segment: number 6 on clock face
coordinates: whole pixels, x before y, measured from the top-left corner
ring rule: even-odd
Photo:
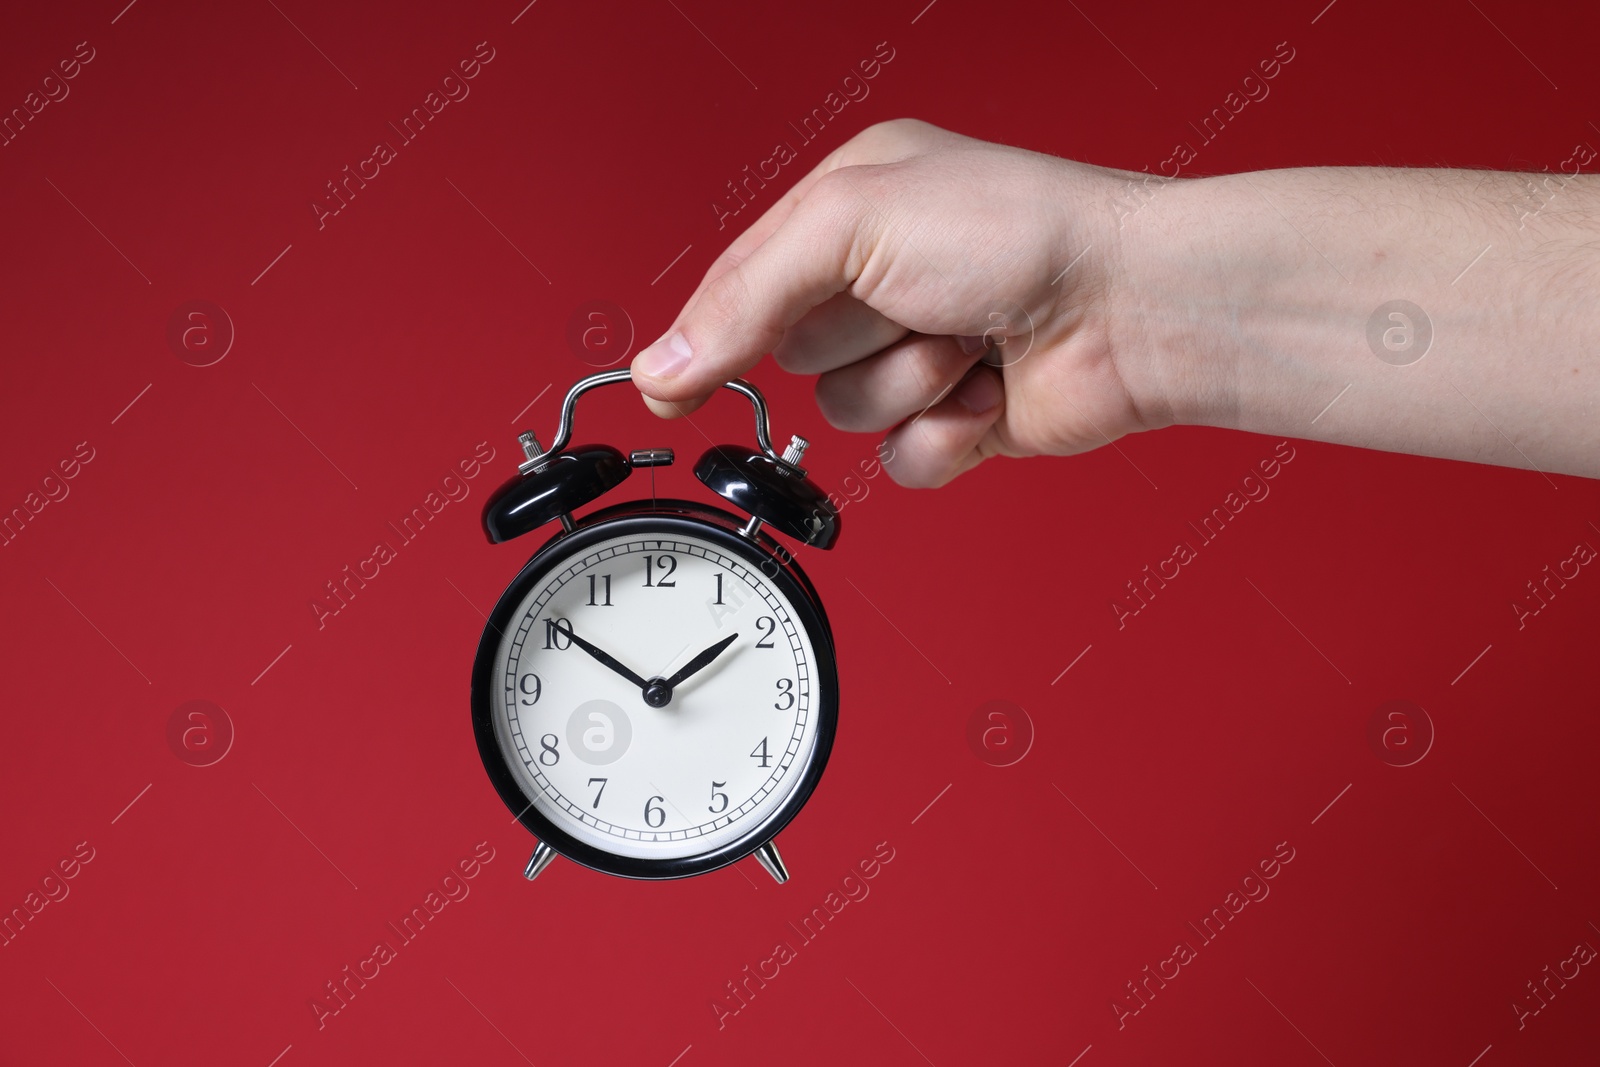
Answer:
[[[479,661],[493,743],[513,787],[529,827],[563,853],[601,870],[637,877],[672,877],[721,867],[770,839],[812,790],[831,744],[838,695],[831,636],[807,583],[723,524],[688,515],[667,518],[642,514],[611,519],[558,539],[528,565],[497,606]]]

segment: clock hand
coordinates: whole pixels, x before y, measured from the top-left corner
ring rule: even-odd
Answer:
[[[735,633],[701,652],[667,680],[665,684],[669,689],[678,685],[713,662],[739,635]]]
[[[651,684],[601,649],[574,633],[569,624],[564,627],[559,623],[555,623],[555,629],[566,636],[600,663],[621,676],[642,690]]]

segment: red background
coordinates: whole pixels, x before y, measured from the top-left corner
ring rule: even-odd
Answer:
[[[870,122],[911,114],[970,134],[1109,165],[1152,168],[1282,40],[1297,57],[1194,166],[1201,173],[1290,165],[1371,163],[1555,169],[1594,128],[1596,13],[1545,7],[1534,20],[1506,0],[1399,4],[1058,5],[667,2],[211,5],[115,0],[3,16],[0,105],[9,112],[85,39],[96,56],[0,155],[6,233],[0,505],[9,513],[85,440],[95,456],[0,552],[7,620],[0,907],[15,908],[84,840],[95,857],[0,950],[0,1059],[8,1063],[675,1063],[1335,1063],[1592,1063],[1600,981],[1588,966],[1519,1030],[1512,1003],[1581,941],[1600,946],[1594,703],[1600,580],[1585,570],[1520,631],[1510,603],[1581,541],[1600,546],[1600,493],[1583,480],[1301,443],[1270,489],[1122,630],[1108,604],[1275,449],[1277,439],[1205,430],[1164,430],[1081,458],[992,463],[941,492],[906,492],[880,476],[847,508],[838,550],[801,554],[834,619],[845,701],[833,762],[812,802],[780,839],[794,879],[779,888],[753,862],[677,884],[628,883],[559,862],[531,885],[519,873],[533,843],[490,791],[468,728],[467,675],[485,612],[538,540],[488,547],[476,509],[513,467],[516,430],[552,431],[561,392],[590,368],[565,340],[574,308],[610,299],[653,339],[749,212],[720,233],[710,203],[885,40],[895,57],[776,184],[787,183]],[[321,230],[309,204],[483,40],[496,54],[454,103]],[[750,441],[749,410],[730,396],[683,425],[661,423],[621,388],[585,400],[582,433],[627,448]],[[321,1028],[310,1003],[483,840],[495,851],[469,889]],[[309,603],[485,440],[496,459],[321,630]],[[711,1003],[883,841],[895,855],[856,901],[720,1029]],[[760,366],[778,436],[809,434],[814,475],[835,490],[875,443],[826,428],[804,382]],[[1037,737],[1020,763],[994,768],[968,745],[968,721],[991,699],[1024,706]],[[193,367],[166,340],[174,309],[199,298],[225,308],[237,337],[220,363]],[[173,710],[195,698],[222,706],[237,735],[220,763],[191,766],[167,742]],[[1437,737],[1421,762],[1397,768],[1368,739],[1369,722],[1390,699],[1425,707]],[[1295,856],[1212,945],[1189,931],[1283,841]],[[1199,955],[1119,1030],[1114,1000],[1183,938]],[[682,465],[658,473],[660,491],[706,498]],[[647,492],[640,474],[611,499]]]

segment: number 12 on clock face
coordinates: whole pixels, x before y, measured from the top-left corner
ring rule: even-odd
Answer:
[[[671,539],[617,536],[576,551],[527,588],[512,613],[497,655],[496,729],[513,758],[512,769],[536,811],[577,842],[644,863],[704,856],[758,832],[796,791],[810,767],[818,744],[818,645],[809,606],[753,562],[707,538],[680,535]]]

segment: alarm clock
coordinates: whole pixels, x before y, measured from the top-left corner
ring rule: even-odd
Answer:
[[[518,437],[526,460],[484,505],[483,526],[490,543],[501,543],[555,523],[559,526],[512,580],[487,620],[474,662],[471,689],[473,731],[488,778],[514,817],[538,839],[524,876],[534,880],[557,855],[606,874],[639,879],[669,879],[708,873],[752,854],[780,884],[789,877],[773,838],[804,806],[825,768],[835,734],[839,698],[834,639],[818,592],[775,532],[803,545],[829,550],[840,535],[839,511],[799,465],[808,443],[797,435],[781,455],[771,445],[767,404],[757,387],[737,378],[723,387],[747,398],[754,408],[756,449],[726,444],[708,449],[694,465],[694,476],[733,510],[688,500],[651,497],[617,503],[576,518],[573,512],[619,486],[636,468],[671,466],[672,449],[621,451],[607,444],[570,446],[576,402],[592,388],[631,381],[625,368],[583,378],[566,393],[553,445],[545,450],[532,432]]]

